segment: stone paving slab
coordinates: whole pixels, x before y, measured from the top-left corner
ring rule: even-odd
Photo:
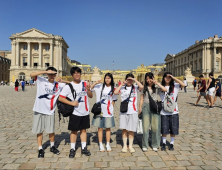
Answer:
[[[206,108],[206,101],[202,98],[197,108],[193,105],[197,99],[196,94],[192,89],[188,89],[187,95],[180,90],[178,100],[180,115],[180,133],[175,140],[175,151],[162,151],[154,152],[150,147],[147,152],[142,152],[141,145],[142,135],[136,135],[134,141],[135,153],[121,153],[122,142],[121,131],[118,129],[119,125],[119,112],[120,100],[117,101],[114,108],[115,112],[115,121],[116,127],[112,129],[111,142],[112,152],[99,152],[98,143],[97,128],[91,127],[88,131],[88,147],[92,154],[90,157],[82,156],[80,150],[81,142],[78,138],[77,143],[78,150],[75,159],[69,159],[68,157],[70,146],[69,132],[67,129],[67,118],[59,124],[57,112],[56,115],[56,123],[55,127],[56,137],[56,145],[62,153],[59,155],[53,155],[49,150],[49,144],[48,135],[44,133],[43,144],[45,151],[45,159],[37,159],[38,150],[36,136],[31,131],[33,115],[32,110],[36,93],[36,87],[26,87],[25,93],[20,90],[16,93],[12,87],[0,86],[0,145],[0,169],[93,169],[97,170],[110,169],[170,169],[222,169],[222,138],[221,134],[222,130],[222,102],[218,99],[216,103],[215,108],[210,110]],[[94,106],[95,98],[90,99],[90,106]],[[105,144],[105,131],[104,133],[104,146]],[[168,135],[167,140],[171,141]],[[93,115],[91,113],[91,121]]]

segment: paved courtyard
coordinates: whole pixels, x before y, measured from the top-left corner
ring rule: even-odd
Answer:
[[[68,156],[70,148],[69,132],[67,129],[67,122],[61,121],[59,126],[58,115],[56,112],[56,145],[62,153],[59,155],[53,155],[49,150],[49,143],[47,134],[44,134],[43,146],[45,149],[45,159],[37,159],[37,153],[38,149],[36,137],[31,131],[33,112],[32,110],[36,93],[36,87],[26,87],[26,91],[22,92],[20,87],[19,92],[15,92],[13,87],[5,87],[0,86],[0,169],[208,169],[222,169],[222,102],[218,99],[215,109],[209,110],[203,106],[207,105],[204,99],[201,99],[199,108],[192,105],[196,100],[196,93],[189,89],[187,94],[180,92],[178,99],[180,114],[180,133],[175,140],[175,151],[162,151],[154,152],[149,148],[148,152],[142,152],[140,147],[142,135],[136,135],[134,142],[136,153],[121,153],[121,148],[122,142],[121,133],[118,129],[119,124],[118,119],[118,115],[120,100],[115,104],[115,114],[116,128],[112,128],[111,144],[112,148],[112,152],[99,152],[97,139],[97,128],[91,127],[88,131],[88,147],[92,154],[91,157],[81,156],[80,151],[80,140],[78,140],[78,149],[75,159],[69,159]],[[95,102],[95,98],[90,99],[90,107]],[[171,140],[168,136],[167,141]]]

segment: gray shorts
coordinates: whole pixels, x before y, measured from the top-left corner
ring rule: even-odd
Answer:
[[[55,125],[55,115],[48,115],[36,112],[34,112],[33,119],[32,131],[34,134],[38,134],[43,133],[44,129],[46,131],[44,132],[51,134],[49,133],[54,133]]]
[[[124,113],[120,113],[120,121],[119,119],[120,124],[119,128],[122,129],[126,129],[127,131],[131,131],[135,132],[137,131],[138,119],[138,115],[137,113],[129,114]]]
[[[200,96],[206,96],[206,92],[200,92]]]
[[[115,127],[115,124],[114,117],[108,117],[94,116],[92,121],[92,125],[99,128],[110,128]]]

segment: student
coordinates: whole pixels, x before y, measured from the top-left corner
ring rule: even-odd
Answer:
[[[169,148],[169,150],[174,150],[174,143],[175,135],[178,135],[179,133],[179,112],[177,102],[178,93],[181,86],[182,89],[185,85],[183,82],[173,76],[172,73],[168,72],[167,72],[163,74],[162,85],[166,87],[167,89],[167,93],[171,96],[173,100],[176,104],[176,108],[175,108],[173,113],[168,113],[162,109],[160,113],[161,115],[161,130],[163,143],[161,149],[163,151],[167,150],[166,149],[166,138],[168,134],[170,134],[171,140]],[[165,97],[165,93],[163,92],[161,92],[159,93],[162,100],[164,102]],[[174,82],[175,80],[175,84]]]
[[[209,109],[213,109],[214,108],[213,105],[213,94],[215,90],[215,80],[213,76],[213,75],[212,71],[210,74],[209,72],[209,78],[206,90],[205,91],[205,92],[208,91],[207,97],[207,101],[208,99],[210,103],[209,108]]]
[[[209,106],[210,104],[210,103],[208,99],[207,98],[205,90],[206,90],[206,81],[204,80],[204,76],[202,75],[199,76],[201,83],[200,87],[197,91],[197,93],[200,93],[197,100],[195,104],[196,107],[197,105],[200,100],[201,96],[205,96],[204,97],[206,100]]]
[[[193,81],[193,83],[192,83],[194,87],[194,91],[195,91],[197,82],[196,77]]]
[[[184,78],[183,83],[185,84],[184,88],[184,92],[187,93],[186,86],[187,88],[187,82],[186,78]]]
[[[96,127],[98,127],[98,132],[99,148],[100,152],[104,152],[105,150],[102,143],[103,135],[103,128],[107,129],[106,130],[106,141],[107,141],[106,145],[106,149],[109,153],[111,151],[110,140],[111,136],[111,132],[110,128],[115,127],[114,114],[114,105],[116,100],[117,102],[117,95],[114,95],[114,81],[113,77],[111,73],[106,73],[104,77],[104,82],[102,85],[100,80],[91,85],[91,91],[95,91],[96,95],[96,101],[97,103],[101,102],[101,114],[99,115],[94,115],[92,122],[92,125]]]
[[[160,146],[161,125],[161,118],[160,114],[154,112],[150,110],[149,100],[148,91],[149,89],[149,93],[153,100],[156,101],[158,98],[158,91],[160,90],[166,93],[167,89],[155,80],[154,77],[153,73],[149,72],[145,74],[145,81],[144,88],[141,92],[140,104],[138,105],[140,106],[139,110],[139,114],[143,113],[142,114],[142,122],[143,130],[142,145],[142,149],[145,153],[148,149],[148,145],[149,146],[148,142],[149,136],[149,131],[150,125],[151,123],[152,137],[152,147],[154,151],[157,151]]]
[[[16,79],[15,84],[15,91],[18,91],[19,84],[18,79]]]
[[[213,105],[216,101],[217,97],[219,97],[222,101],[221,92],[221,82],[220,84],[219,79],[217,79],[215,80],[217,84],[216,83],[216,88],[214,92],[215,93],[216,92],[214,99]]]
[[[128,101],[128,111],[124,113],[120,113],[120,121],[119,119],[120,125],[120,129],[124,129],[122,131],[123,145],[122,152],[127,152],[127,134],[129,131],[129,150],[131,153],[135,152],[134,147],[133,149],[134,131],[135,133],[137,129],[138,119],[137,100],[137,95],[138,91],[143,89],[143,85],[138,81],[135,78],[134,80],[134,75],[131,73],[130,73],[126,75],[125,80],[125,81],[120,84],[120,85],[114,92],[117,96],[120,92],[122,101]],[[133,85],[134,82],[138,83],[136,84],[138,85]]]
[[[37,140],[39,148],[38,158],[44,158],[44,151],[42,147],[43,132],[45,129],[45,132],[49,134],[50,146],[50,151],[55,154],[60,154],[60,151],[56,148],[54,144],[55,140],[55,135],[54,131],[55,127],[55,114],[56,102],[60,92],[65,84],[60,82],[65,82],[60,79],[59,78],[59,83],[55,81],[56,76],[57,74],[57,70],[53,67],[49,67],[44,71],[34,72],[29,75],[34,79],[35,79],[37,86],[37,93],[33,110],[34,112],[32,130],[33,134],[37,134]],[[39,77],[39,75],[45,74],[48,76],[48,80],[42,77]]]
[[[81,69],[78,67],[72,67],[70,71],[71,74],[73,78],[73,80],[71,84],[76,92],[76,98],[74,101],[73,96],[70,87],[67,85],[64,87],[59,97],[59,101],[66,104],[74,106],[74,110],[69,120],[68,128],[71,132],[70,136],[71,148],[69,155],[69,158],[74,158],[76,154],[76,147],[75,149],[77,137],[77,132],[80,131],[81,145],[81,153],[87,156],[91,155],[90,151],[87,150],[87,144],[86,146],[87,138],[87,134],[86,129],[90,128],[89,106],[88,97],[91,98],[94,96],[90,90],[90,86],[86,81],[82,81],[81,78]],[[66,97],[70,98],[73,101],[67,101]]]
[[[33,85],[33,80],[31,78],[30,83],[29,81],[31,88]]]
[[[25,83],[24,79],[20,82],[22,89],[23,93],[25,89]]]

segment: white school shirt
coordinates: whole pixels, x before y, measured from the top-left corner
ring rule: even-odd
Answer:
[[[113,94],[113,92],[111,92],[111,86],[109,87],[108,88],[105,84],[104,90],[103,88],[102,97],[101,95],[101,91],[102,91],[103,84],[99,84],[95,85],[93,89],[90,91],[95,91],[96,95],[96,102],[99,103],[101,101],[101,109],[103,114],[102,113],[102,117],[113,117],[114,115],[114,111],[112,103],[112,101],[117,101],[117,95]],[[100,99],[100,95],[101,97],[101,100]]]
[[[178,83],[174,83],[174,88],[172,92],[171,91],[170,95],[174,101],[176,101],[180,87],[180,84]],[[168,115],[177,114],[179,113],[177,101],[176,103],[176,108],[175,108],[173,113],[170,113],[166,112],[162,109],[160,113],[162,115]],[[165,96],[166,93],[169,92],[169,86],[164,86],[167,88],[167,92],[165,92],[159,91],[160,99],[161,97],[162,102],[164,102]]]
[[[137,106],[137,94],[139,90],[139,89],[138,85],[134,85],[134,87],[131,94],[130,99],[129,99],[130,91],[131,93],[132,86],[128,87],[127,86],[122,86],[119,92],[121,95],[121,99],[122,101],[129,100],[128,106],[128,112],[127,110],[126,114],[134,114],[138,113]],[[125,88],[126,87],[126,90]]]
[[[87,83],[86,81],[82,81],[78,84],[71,82],[71,84],[76,92],[76,97],[75,101],[79,101],[78,102],[79,105],[74,107],[74,110],[72,114],[79,116],[84,116],[89,115],[89,104],[88,100],[87,91],[86,87]],[[71,101],[74,101],[72,93],[70,88],[69,85],[66,85],[63,89],[60,94],[60,97],[66,98],[67,97],[71,99]]]
[[[59,94],[64,86],[65,86],[65,83],[59,83],[55,81],[52,83],[51,83],[47,80],[44,78],[37,76],[35,80],[35,81],[37,85],[37,90],[36,99],[34,104],[33,111],[40,113],[49,115],[53,115],[55,111],[57,98],[58,98]]]

